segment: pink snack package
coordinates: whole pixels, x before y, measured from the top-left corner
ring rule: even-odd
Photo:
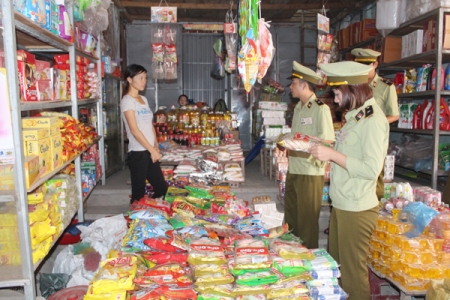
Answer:
[[[73,41],[73,30],[72,26],[70,22],[69,14],[68,13],[63,5],[60,5],[59,8],[60,8],[59,25],[59,35],[64,39],[69,41]]]

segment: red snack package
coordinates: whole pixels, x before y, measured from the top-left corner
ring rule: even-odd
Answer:
[[[150,261],[156,264],[175,263],[183,264],[187,264],[187,260],[188,254],[186,253],[158,253],[144,252],[146,253],[142,253],[142,256],[149,261]]]
[[[166,238],[161,237],[159,238],[151,238],[144,240],[144,244],[155,250],[161,251],[164,252],[181,252],[184,250],[170,244],[170,240]]]

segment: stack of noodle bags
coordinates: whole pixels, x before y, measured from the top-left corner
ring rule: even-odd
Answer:
[[[86,295],[84,296],[84,300],[125,300],[127,296],[127,291],[133,290],[135,285],[133,281],[136,275],[137,267],[137,258],[129,256],[127,257],[119,257],[107,259],[101,262],[99,270],[90,283]]]

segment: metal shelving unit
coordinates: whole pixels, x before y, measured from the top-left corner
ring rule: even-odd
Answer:
[[[21,119],[22,113],[26,111],[62,108],[68,108],[74,118],[78,119],[78,106],[83,105],[96,106],[98,125],[97,132],[99,136],[85,151],[95,143],[98,143],[100,154],[100,163],[103,169],[103,175],[100,180],[105,184],[105,172],[103,131],[102,98],[88,99],[76,99],[76,55],[87,57],[93,62],[97,62],[97,71],[99,78],[101,73],[100,53],[100,45],[95,56],[87,54],[75,49],[75,45],[44,29],[14,10],[13,0],[2,0],[0,8],[0,23],[3,27],[3,35],[0,35],[0,50],[4,50],[8,87],[13,134],[15,162],[14,167],[14,175],[15,191],[0,191],[0,205],[10,202],[14,202],[18,225],[21,261],[21,265],[0,265],[0,288],[23,286],[26,299],[36,299],[35,276],[34,272],[40,266],[42,259],[33,265],[28,212],[27,193],[36,188],[46,180],[58,173],[63,167],[71,162],[75,162],[76,178],[79,194],[78,219],[82,222],[84,218],[83,203],[88,197],[82,197],[81,188],[81,152],[73,157],[61,167],[40,179],[27,189],[25,185],[24,162]],[[20,103],[20,97],[18,80],[17,55],[16,51],[18,46],[27,50],[52,53],[69,53],[70,61],[71,89],[71,101],[63,101],[62,100]],[[59,239],[55,238],[52,247]],[[69,224],[64,224],[65,229]],[[70,8],[68,14],[72,14]]]
[[[387,74],[391,74],[397,70],[402,70],[413,67],[418,67],[428,63],[434,64],[439,70],[443,63],[450,63],[450,50],[443,50],[444,16],[450,13],[450,8],[442,7],[431,11],[423,15],[403,23],[396,29],[391,32],[388,36],[402,36],[412,32],[422,27],[427,22],[431,20],[436,20],[436,49],[418,54],[395,61],[387,63],[380,63],[378,67],[380,73]],[[431,135],[433,146],[433,161],[431,171],[422,173],[427,173],[431,175],[431,185],[433,189],[437,189],[437,177],[447,175],[438,169],[438,154],[439,138],[442,136],[449,136],[450,132],[439,130],[439,114],[435,114],[433,130],[420,130],[396,128],[391,127],[391,132],[408,133],[423,135]],[[432,90],[434,91],[427,91],[414,93],[398,94],[399,101],[416,100],[423,100],[433,98],[435,107],[440,107],[440,97],[450,97],[450,91]],[[367,45],[366,42],[369,43],[375,41],[373,39],[342,50],[341,53],[345,53],[359,46]],[[436,72],[436,86],[440,86],[443,79],[440,72]]]

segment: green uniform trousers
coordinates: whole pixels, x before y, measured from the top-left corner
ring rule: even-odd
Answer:
[[[376,194],[379,200],[384,197],[384,165],[383,163],[383,167],[380,174],[379,174],[376,185]]]
[[[368,278],[367,257],[369,249],[369,241],[373,231],[376,227],[379,211],[379,206],[373,208],[365,211],[357,212],[341,210],[333,207],[330,220],[329,237],[329,253],[340,265],[341,276],[340,281],[341,286],[349,295],[348,300],[371,300],[370,286]]]
[[[293,234],[299,237],[303,240],[303,245],[310,249],[318,248],[319,222],[319,217],[321,208],[324,183],[324,176],[317,176],[293,174],[288,173],[286,178],[285,197],[284,209],[285,211],[285,220]]]

